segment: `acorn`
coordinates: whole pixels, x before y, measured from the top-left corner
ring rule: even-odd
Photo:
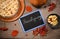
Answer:
[[[34,7],[39,8],[48,2],[46,1],[48,0],[30,0],[30,2]]]

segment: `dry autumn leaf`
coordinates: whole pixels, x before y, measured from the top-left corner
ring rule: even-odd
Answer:
[[[33,35],[36,36],[39,34],[39,28],[37,28],[37,29],[33,31]]]
[[[32,11],[32,7],[30,6],[26,6],[26,10],[27,12],[31,12]]]
[[[55,3],[51,3],[48,11],[49,11],[49,12],[54,10],[56,6],[56,4]]]
[[[45,25],[41,27],[36,29],[36,30],[33,31],[33,35],[36,36],[39,34],[42,36],[45,36],[46,35],[48,31]]]
[[[19,32],[17,30],[13,30],[11,34],[13,37],[17,36]]]
[[[9,30],[7,29],[9,28],[3,27],[1,28],[0,29],[0,30],[5,31]]]
[[[41,36],[45,36],[47,32],[46,31],[42,31],[40,34]]]

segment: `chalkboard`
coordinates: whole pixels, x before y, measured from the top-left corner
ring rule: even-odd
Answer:
[[[29,12],[32,14],[28,14],[21,17],[20,18],[21,24],[22,22],[23,30],[26,31],[33,30],[33,29],[41,26],[45,24],[42,16],[40,10],[35,10],[37,11]]]

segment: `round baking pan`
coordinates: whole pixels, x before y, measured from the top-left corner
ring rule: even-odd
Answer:
[[[8,18],[5,18],[0,16],[0,21],[9,22],[15,21],[16,20],[23,14],[24,10],[24,0],[18,0],[20,5],[20,6],[17,13],[13,16]]]

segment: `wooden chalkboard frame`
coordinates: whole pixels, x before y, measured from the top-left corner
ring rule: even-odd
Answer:
[[[40,9],[38,9],[36,10],[31,12],[27,14],[20,17],[19,21],[21,24],[22,28],[24,32],[28,32],[40,27],[46,24],[45,23],[45,22],[41,12]],[[43,23],[43,24],[33,28],[25,31],[24,27],[22,26],[24,26],[22,22],[21,18],[23,18],[32,14],[36,12],[39,11],[39,13],[41,16]]]

